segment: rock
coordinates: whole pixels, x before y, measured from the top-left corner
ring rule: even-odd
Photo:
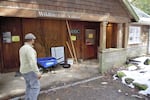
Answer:
[[[137,70],[137,66],[133,65],[131,66],[130,67],[129,65],[128,70],[131,71]]]
[[[146,73],[148,71],[141,71],[138,73]]]
[[[120,79],[121,78],[127,75],[123,72],[119,71],[118,70],[117,75]]]
[[[135,79],[129,78],[125,78],[125,82],[128,84],[132,83],[134,80]]]
[[[127,96],[130,94],[126,93],[124,94]]]
[[[145,84],[141,84],[136,82],[132,84],[136,87],[134,88],[136,88],[140,90],[145,90],[149,87]]]
[[[146,59],[144,62],[145,65],[150,65],[150,59]]]
[[[122,92],[119,88],[118,92],[121,93]]]
[[[102,85],[107,85],[109,83],[105,82],[101,82]]]
[[[56,98],[56,100],[61,100],[58,98]]]

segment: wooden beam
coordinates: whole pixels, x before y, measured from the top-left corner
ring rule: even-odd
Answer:
[[[69,44],[66,40],[66,42],[67,46],[69,50],[71,56],[74,60],[74,57]]]
[[[75,49],[73,42],[71,38],[71,34],[69,24],[67,20],[66,21],[67,27],[70,39],[72,48],[73,49],[73,53],[75,58],[76,63],[78,64],[78,62]]]

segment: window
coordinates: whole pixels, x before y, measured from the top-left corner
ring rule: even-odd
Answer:
[[[129,35],[128,44],[136,44],[141,43],[140,34],[141,36],[141,27],[137,26],[130,26],[129,29]]]

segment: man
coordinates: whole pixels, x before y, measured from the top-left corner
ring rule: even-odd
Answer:
[[[19,51],[20,63],[20,71],[24,78],[26,83],[26,87],[25,100],[37,100],[40,90],[40,84],[39,80],[41,77],[41,75],[38,68],[37,63],[37,54],[33,47],[36,37],[31,33],[27,33],[29,34],[26,34],[24,40],[25,38],[25,44],[21,47]]]

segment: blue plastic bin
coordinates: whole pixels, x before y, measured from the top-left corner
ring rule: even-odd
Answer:
[[[42,58],[37,58],[37,62],[41,67],[46,68],[52,67],[56,65],[57,65],[57,59],[53,57],[46,57]]]

